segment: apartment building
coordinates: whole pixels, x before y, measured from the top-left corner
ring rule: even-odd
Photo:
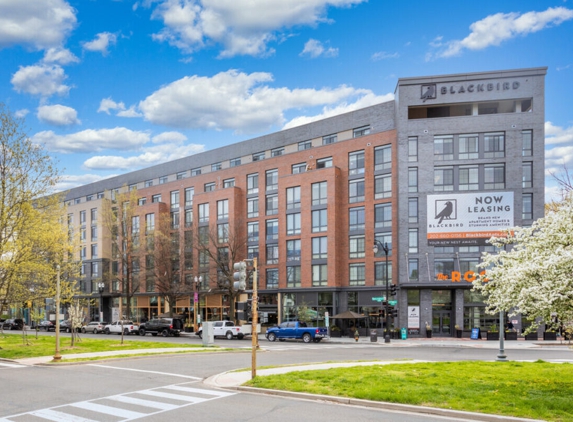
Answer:
[[[179,245],[178,277],[194,287],[175,304],[176,312],[192,316],[195,286],[199,297],[199,313],[204,321],[229,317],[229,296],[216,288],[217,273],[191,241],[193,230],[233,231],[245,236],[244,258],[258,257],[259,310],[264,325],[295,318],[299,305],[311,308],[319,325],[326,325],[327,317],[349,309],[365,316],[357,322],[363,330],[382,327],[387,282],[398,286],[393,327],[407,327],[412,335],[424,335],[428,323],[436,336],[452,336],[454,325],[486,328],[496,318],[485,314],[483,300],[470,289],[482,251],[493,251],[486,239],[512,225],[528,225],[544,214],[544,68],[398,79],[395,100],[165,163],[66,191],[69,225],[80,231],[82,268],[81,294],[101,301],[105,319],[118,319],[124,296],[114,274],[120,271],[101,220],[102,204],[120,190],[137,190],[140,220],[146,229],[161,215],[168,214]],[[165,312],[169,306],[148,276],[132,300],[133,316],[147,318]],[[388,254],[375,252],[374,245],[388,246]],[[105,287],[101,298],[96,285],[104,280]],[[99,302],[89,314],[97,317]],[[224,249],[226,238],[222,234],[219,246]]]

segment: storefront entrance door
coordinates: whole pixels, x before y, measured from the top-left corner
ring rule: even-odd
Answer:
[[[444,310],[433,310],[432,323],[432,336],[451,336],[451,312]]]

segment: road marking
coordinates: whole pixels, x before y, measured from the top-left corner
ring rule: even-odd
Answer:
[[[10,368],[25,368],[26,366],[27,365],[16,364],[1,362],[0,361],[0,366],[2,366]]]
[[[165,389],[194,393],[205,394],[213,396],[221,397],[225,397],[236,394],[222,391],[208,390],[179,386],[181,385],[170,385],[172,386],[162,387]]]
[[[168,373],[156,371],[143,370],[130,368],[124,368],[112,366],[95,364],[89,364],[86,366],[91,366],[104,368],[108,368],[118,370],[138,372],[149,373],[161,375],[177,377],[196,380],[202,380],[202,378],[198,377],[189,376],[180,374]]]
[[[170,393],[153,390],[145,390],[136,392],[139,394],[149,395],[155,397],[172,399],[192,403],[198,403],[209,400],[209,399],[200,398],[188,396],[181,395]]]
[[[107,399],[124,403],[137,405],[140,406],[144,406],[157,409],[164,410],[164,411],[168,410],[172,410],[177,408],[181,406],[166,403],[162,403],[145,399],[140,399],[133,397],[119,395],[117,396],[108,397]]]
[[[40,418],[58,422],[98,422],[91,419],[84,418],[77,416],[68,414],[54,410],[50,409],[44,409],[37,411],[32,412],[29,414]]]
[[[137,419],[142,417],[147,416],[147,414],[123,409],[116,407],[98,404],[92,402],[86,401],[84,402],[74,403],[69,406],[71,406],[82,409],[119,417],[127,419]]]

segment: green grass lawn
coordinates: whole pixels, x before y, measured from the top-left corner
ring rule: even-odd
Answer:
[[[188,348],[190,349],[202,347],[202,345],[197,345],[181,343],[153,342],[144,341],[124,340],[123,346],[121,343],[121,337],[116,335],[103,339],[85,338],[80,334],[81,342],[77,341],[72,349],[71,344],[71,334],[64,334],[62,333],[60,337],[60,351],[61,355],[104,351],[111,351],[141,349],[143,353],[144,349],[159,348]],[[27,344],[23,343],[22,333],[18,331],[18,334],[6,333],[4,336],[0,335],[0,358],[9,359],[15,359],[44,356],[52,356],[55,352],[55,336],[38,336],[37,340],[34,333],[28,332],[27,339]]]
[[[518,362],[467,362],[412,363],[338,368],[325,370],[293,372],[283,375],[259,376],[245,384],[255,387],[311,393],[370,400],[409,404],[554,421],[573,421],[573,366],[569,364],[556,364],[539,361],[534,363]]]

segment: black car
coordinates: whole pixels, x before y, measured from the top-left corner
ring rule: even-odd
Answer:
[[[171,318],[156,318],[141,324],[139,328],[139,335],[143,336],[147,333],[151,333],[154,337],[160,334],[164,337],[172,336],[179,337],[181,331],[183,327],[183,323],[181,319]]]
[[[41,321],[38,325],[38,329],[40,330],[49,331],[55,331],[55,323],[51,321]]]
[[[22,330],[24,326],[24,322],[23,320],[18,318],[19,319],[8,319],[3,322],[3,329],[10,330]]]

